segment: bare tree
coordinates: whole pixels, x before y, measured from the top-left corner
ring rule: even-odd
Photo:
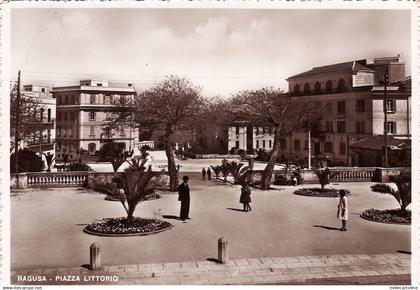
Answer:
[[[40,112],[43,107],[36,98],[20,93],[20,99],[18,105],[17,86],[16,84],[12,86],[10,93],[10,141],[11,143],[10,152],[12,152],[15,146],[14,141],[15,132],[18,131],[18,141],[27,141],[31,138],[41,138],[38,136],[43,136],[40,132],[37,134],[38,131],[42,130],[42,121],[37,120],[36,112]],[[17,116],[19,116],[19,122],[17,122]],[[19,128],[16,128],[17,123],[18,125]]]
[[[236,118],[240,118],[251,122],[265,125],[273,128],[274,139],[273,146],[270,157],[262,175],[261,188],[265,190],[269,188],[274,168],[280,149],[280,143],[294,131],[303,129],[315,119],[319,119],[321,114],[321,103],[304,101],[296,97],[292,97],[281,90],[272,88],[261,88],[263,89],[248,91],[242,91],[233,97],[229,106],[232,111],[232,116]]]
[[[174,144],[173,140],[174,134],[178,128],[182,127],[187,128],[193,128],[192,124],[201,111],[204,100],[201,95],[200,89],[192,84],[189,80],[172,75],[163,81],[155,86],[141,93],[135,99],[121,98],[116,105],[116,116],[111,123],[113,127],[121,123],[128,124],[133,127],[148,127],[157,128],[163,131],[163,138],[165,150],[168,162],[168,171],[170,179],[170,191],[176,191],[178,187],[178,172],[174,158]]]

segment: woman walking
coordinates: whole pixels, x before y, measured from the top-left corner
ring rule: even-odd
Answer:
[[[348,215],[348,204],[347,199],[345,195],[345,191],[344,190],[340,190],[339,192],[340,196],[340,200],[338,205],[337,218],[339,218],[342,222],[342,227],[339,229],[342,231],[347,231],[347,227]]]
[[[241,189],[240,203],[244,204],[243,205],[243,211],[248,212],[246,211],[251,211],[251,208],[249,204],[251,201],[251,190],[248,184],[246,182]]]

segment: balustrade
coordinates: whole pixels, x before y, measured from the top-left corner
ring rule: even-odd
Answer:
[[[69,187],[73,186],[75,187],[82,186],[87,180],[88,176],[88,172],[50,172],[46,173],[28,173],[28,187]]]

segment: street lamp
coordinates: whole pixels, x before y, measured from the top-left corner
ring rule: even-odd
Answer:
[[[388,152],[387,135],[388,131],[387,116],[387,86],[389,79],[388,68],[387,66],[386,71],[384,77],[384,101],[383,105],[384,109],[384,136],[385,156],[385,168],[389,167],[388,166]]]

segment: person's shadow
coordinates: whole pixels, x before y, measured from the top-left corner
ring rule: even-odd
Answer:
[[[243,212],[243,209],[231,208],[227,208],[228,210],[237,211]]]
[[[162,218],[166,219],[170,219],[179,220],[181,219],[177,216],[171,215],[162,215]]]
[[[313,227],[321,228],[329,230],[336,230],[340,231],[340,228],[326,226],[318,225],[313,225]]]

